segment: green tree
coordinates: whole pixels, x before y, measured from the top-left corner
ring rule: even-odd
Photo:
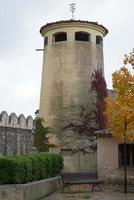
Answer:
[[[34,141],[34,145],[38,150],[38,151],[42,152],[44,151],[48,151],[49,147],[49,137],[47,137],[47,134],[51,132],[52,132],[51,128],[47,127],[44,127],[44,122],[43,118],[41,118],[37,117],[35,120],[35,134]]]

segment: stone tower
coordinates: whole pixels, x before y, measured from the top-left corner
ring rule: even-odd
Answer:
[[[43,66],[41,88],[40,102],[39,115],[44,118],[46,126],[50,126],[54,131],[56,135],[56,143],[64,143],[63,139],[64,127],[70,119],[71,120],[79,121],[78,117],[81,111],[81,106],[84,106],[86,108],[89,103],[89,90],[91,83],[91,75],[96,69],[101,68],[104,74],[103,53],[103,38],[108,32],[106,28],[96,22],[92,22],[76,20],[68,20],[66,21],[60,21],[52,23],[49,23],[40,28],[40,32],[44,39],[44,45]]]

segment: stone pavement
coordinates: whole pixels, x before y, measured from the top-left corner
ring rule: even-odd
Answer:
[[[92,200],[134,200],[134,191],[133,189],[133,193],[129,193],[125,194],[122,192],[117,191],[117,189],[113,188],[103,188],[103,191],[101,192],[92,192],[85,190],[87,191],[67,191],[63,193],[59,193],[61,192],[59,191],[49,196],[42,199],[43,200],[87,200],[85,199]]]
[[[96,193],[92,194],[94,193],[87,194],[89,193],[81,194],[67,194],[69,195],[65,194],[55,193],[52,195],[48,197],[43,198],[42,200],[87,200],[85,199],[94,200],[134,200],[134,194],[127,194],[127,195],[119,193],[103,193],[103,192],[101,193],[100,192]]]

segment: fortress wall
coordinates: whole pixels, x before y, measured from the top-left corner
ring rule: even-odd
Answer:
[[[33,118],[30,116],[27,117],[27,118],[22,114],[17,117],[18,116],[14,113],[11,113],[9,116],[6,111],[2,111],[0,115],[0,155],[17,155],[29,153],[32,151],[33,145],[34,133]]]

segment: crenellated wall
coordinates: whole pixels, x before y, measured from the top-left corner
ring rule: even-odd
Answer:
[[[33,128],[33,118],[31,116],[27,116],[27,118],[24,118],[26,117],[22,114],[21,114],[17,117],[18,116],[14,113],[11,113],[9,116],[8,113],[6,111],[2,111],[0,114],[0,126],[9,127],[17,128],[28,129],[32,130]]]
[[[4,111],[0,113],[0,155],[17,155],[29,153],[32,151],[33,145],[34,133],[33,118],[30,116],[27,117],[27,118],[22,114],[17,117],[18,116],[14,113],[11,113],[10,115],[5,111]]]

